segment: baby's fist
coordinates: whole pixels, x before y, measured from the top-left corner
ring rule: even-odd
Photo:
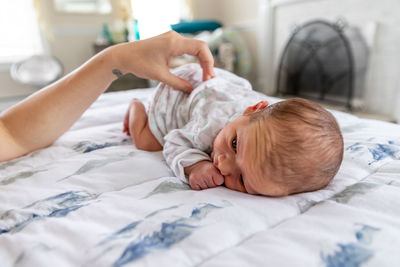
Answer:
[[[185,168],[185,173],[189,175],[189,183],[192,189],[196,190],[200,190],[209,188],[213,188],[224,183],[224,178],[216,167],[209,161],[201,161],[190,166]]]

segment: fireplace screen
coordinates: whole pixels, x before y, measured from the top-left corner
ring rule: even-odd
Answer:
[[[368,51],[366,43],[359,31],[355,28],[346,27],[345,24],[339,22],[335,24],[319,20],[310,22],[294,30],[282,54],[278,70],[277,85],[277,94],[280,95],[286,94],[332,102],[347,106],[350,110],[352,107],[352,101],[354,97],[361,99],[363,91],[365,74],[367,65]]]

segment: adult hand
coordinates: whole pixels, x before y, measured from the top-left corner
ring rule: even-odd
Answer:
[[[169,72],[168,64],[171,58],[186,53],[197,57],[203,69],[203,80],[207,80],[214,76],[213,67],[213,58],[207,46],[204,42],[185,38],[172,31],[146,40],[115,45],[97,54],[81,66],[56,82],[30,96],[26,99],[0,114],[0,161],[8,160],[49,145],[68,129],[96,99],[99,95],[103,93],[115,78],[112,70],[117,69],[124,73],[130,72],[141,77],[158,80],[180,90],[190,92],[192,88],[189,82],[173,75]]]
[[[172,58],[179,55],[188,54],[197,57],[203,70],[203,82],[215,76],[213,69],[214,59],[206,43],[202,41],[185,38],[172,30],[158,36],[148,39],[127,43],[116,45],[110,48],[113,54],[114,66],[123,73],[130,72],[140,77],[152,79],[160,81],[169,85],[176,89],[186,92],[191,92],[193,89],[190,83],[186,80],[176,76],[171,73],[169,67],[169,63]]]

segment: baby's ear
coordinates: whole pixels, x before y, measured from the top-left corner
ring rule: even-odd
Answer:
[[[259,111],[267,107],[269,103],[266,101],[261,101],[256,104],[252,106],[247,107],[243,114],[244,115],[250,114],[254,112]]]

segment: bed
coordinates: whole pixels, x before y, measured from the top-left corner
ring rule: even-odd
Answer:
[[[68,131],[51,146],[11,161],[0,164],[0,266],[303,266],[394,266],[400,264],[400,146],[400,125],[379,121],[362,119],[345,113],[332,111],[341,126],[345,143],[344,161],[339,172],[331,183],[322,190],[277,198],[248,195],[220,187],[196,192],[175,177],[166,164],[161,152],[147,152],[136,149],[129,138],[122,133],[122,121],[129,101],[135,96],[146,103],[154,88],[108,93],[101,96]],[[280,100],[270,97],[272,103]]]

